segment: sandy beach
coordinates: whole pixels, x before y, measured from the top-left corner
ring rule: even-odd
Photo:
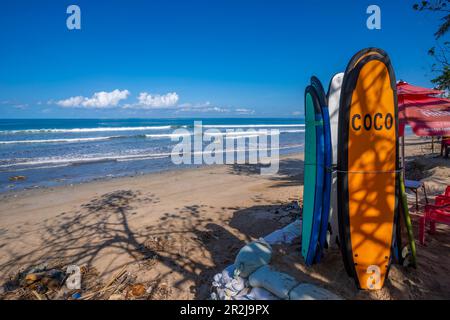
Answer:
[[[151,290],[150,299],[208,299],[212,277],[233,262],[238,250],[247,243],[290,223],[300,215],[302,188],[303,154],[282,157],[278,175],[269,177],[261,176],[256,166],[242,165],[223,165],[171,171],[64,186],[4,193],[0,197],[0,284],[4,284],[21,269],[41,264],[62,265],[76,264],[96,271],[97,281],[106,281],[115,273],[124,268]],[[386,284],[382,290],[374,292],[358,291],[345,272],[340,253],[335,249],[329,251],[322,263],[309,268],[305,266],[300,254],[300,239],[289,246],[274,246],[275,256],[272,263],[280,270],[295,276],[298,280],[317,284],[334,292],[346,299],[450,299],[450,227],[438,225],[437,234],[427,236],[426,246],[418,245],[418,269],[393,266]],[[429,144],[421,144],[419,139],[408,139],[407,156],[407,178],[424,180],[430,200],[450,183],[450,161],[430,154]],[[417,240],[419,212],[415,212],[414,196],[410,195],[409,202]],[[5,293],[2,298],[15,298]]]

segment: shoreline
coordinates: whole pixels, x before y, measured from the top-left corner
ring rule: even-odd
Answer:
[[[201,170],[207,168],[211,168],[225,166],[231,166],[234,164],[212,164],[214,165],[200,164],[202,165],[176,166],[165,169],[161,169],[158,171],[154,171],[137,173],[129,175],[117,176],[106,176],[76,183],[63,183],[53,186],[48,186],[44,185],[38,186],[28,187],[21,189],[14,190],[14,189],[4,191],[0,191],[0,198],[1,200],[4,196],[17,195],[24,192],[29,192],[35,190],[53,190],[66,187],[70,187],[90,184],[93,183],[98,183],[120,179],[134,178],[148,176],[173,172],[195,170]],[[298,157],[303,155],[303,152],[294,152],[292,153],[284,154],[279,157],[280,161],[287,158],[294,157]],[[16,176],[13,172],[11,176]]]

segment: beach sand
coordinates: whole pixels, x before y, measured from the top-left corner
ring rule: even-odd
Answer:
[[[302,155],[291,155],[281,159],[279,175],[270,177],[260,176],[258,166],[238,165],[214,166],[98,181],[78,185],[10,192],[0,195],[0,285],[20,270],[41,263],[65,265],[71,264],[86,265],[97,270],[99,279],[105,281],[124,267],[140,282],[151,289],[151,299],[205,299],[209,297],[212,277],[233,262],[240,248],[250,241],[265,235],[292,222],[300,213],[294,204],[301,203],[303,162]],[[288,246],[274,246],[275,255],[272,262],[277,268],[294,276],[299,280],[318,284],[348,299],[450,299],[450,227],[438,225],[437,235],[427,235],[426,246],[418,244],[418,269],[408,269],[393,265],[384,289],[374,292],[359,291],[345,272],[340,254],[335,248],[329,251],[321,264],[306,269],[300,254],[300,241]],[[429,198],[443,191],[446,185],[450,185],[450,161],[430,154],[429,145],[417,144],[421,139],[409,139],[410,146],[406,147],[408,178],[424,179]],[[418,215],[414,208],[414,196],[409,199],[416,238],[418,227]]]

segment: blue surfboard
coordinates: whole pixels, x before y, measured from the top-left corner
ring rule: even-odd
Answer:
[[[323,254],[323,249],[327,247],[327,239],[329,227],[329,218],[331,194],[332,174],[332,156],[331,133],[330,117],[329,114],[326,95],[323,87],[319,79],[315,77],[311,77],[311,85],[316,88],[318,95],[323,123],[322,130],[323,128],[324,156],[324,162],[323,167],[317,169],[322,169],[323,175],[322,207],[318,244],[316,254],[316,262],[320,262]]]
[[[305,152],[304,208],[303,212],[302,235],[302,254],[305,260],[306,265],[310,266],[314,263],[319,243],[319,236],[321,228],[321,223],[323,207],[323,203],[324,181],[325,173],[324,169],[325,165],[325,141],[323,123],[322,109],[324,93],[320,91],[316,85],[312,84],[305,89],[305,108],[307,132],[312,129],[315,133],[313,139],[306,139]],[[307,174],[308,172],[313,174]]]
[[[316,89],[318,93],[323,123],[322,130],[323,128],[324,154],[324,164],[322,168],[323,172],[323,181],[322,206],[320,227],[318,243],[316,255],[316,262],[320,262],[323,254],[323,249],[327,247],[327,239],[329,228],[329,221],[330,205],[332,181],[332,152],[331,131],[330,118],[325,91],[319,79],[315,77],[311,77],[311,83]]]

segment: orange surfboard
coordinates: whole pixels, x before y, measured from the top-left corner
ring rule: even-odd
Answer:
[[[381,289],[389,271],[398,209],[398,172],[399,168],[398,153],[398,113],[395,75],[389,58],[385,52],[379,49],[370,48],[359,52],[353,57],[348,66],[344,78],[340,103],[338,149],[338,195],[340,199],[338,209],[342,253],[347,271],[354,279],[358,288],[372,290]]]

